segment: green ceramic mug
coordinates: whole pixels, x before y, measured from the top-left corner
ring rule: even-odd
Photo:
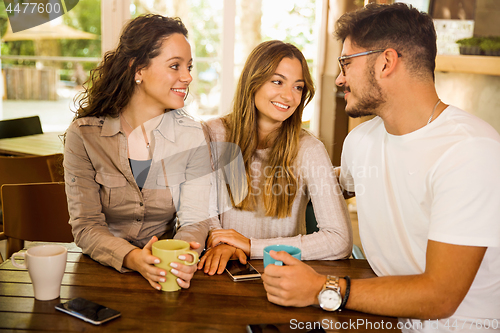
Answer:
[[[188,265],[193,265],[197,264],[199,258],[197,252],[190,250],[190,246],[188,242],[181,240],[168,239],[166,240],[160,240],[152,244],[152,255],[160,259],[160,263],[155,265],[155,266],[166,270],[165,282],[160,282],[162,292],[163,291],[176,291],[181,289],[176,280],[178,278],[170,272],[173,267],[170,266],[171,262],[179,262]],[[192,262],[184,261],[177,258],[181,255],[186,255],[191,254],[194,258]]]

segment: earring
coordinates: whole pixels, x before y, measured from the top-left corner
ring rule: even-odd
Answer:
[[[142,81],[138,79],[136,80],[135,81],[137,85],[138,85],[142,83]]]

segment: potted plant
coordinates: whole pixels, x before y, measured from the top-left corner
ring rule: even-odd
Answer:
[[[482,51],[483,51],[485,55],[494,56],[500,56],[500,37],[493,37],[489,38],[485,38],[480,44],[480,47]]]
[[[466,38],[457,40],[456,43],[459,44],[460,54],[465,55],[482,55],[480,45],[481,41],[482,43],[482,38],[478,37],[469,37],[471,38]]]

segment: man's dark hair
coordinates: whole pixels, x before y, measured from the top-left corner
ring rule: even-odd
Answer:
[[[430,73],[434,80],[435,60],[437,51],[436,40],[436,34],[432,18],[427,14],[403,3],[396,3],[391,5],[368,4],[362,9],[344,14],[337,22],[335,34],[337,38],[344,41],[348,36],[352,44],[358,47],[369,50],[391,48],[395,49],[403,58],[411,72],[416,75],[427,77]]]

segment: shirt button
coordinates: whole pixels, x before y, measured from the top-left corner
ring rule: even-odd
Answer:
[[[74,182],[77,180],[74,178],[72,178],[71,181]]]
[[[183,120],[179,120],[179,123],[183,123]]]
[[[140,206],[144,206],[144,203],[142,202],[140,202]]]
[[[137,222],[140,222],[142,220],[140,219],[136,219]]]

